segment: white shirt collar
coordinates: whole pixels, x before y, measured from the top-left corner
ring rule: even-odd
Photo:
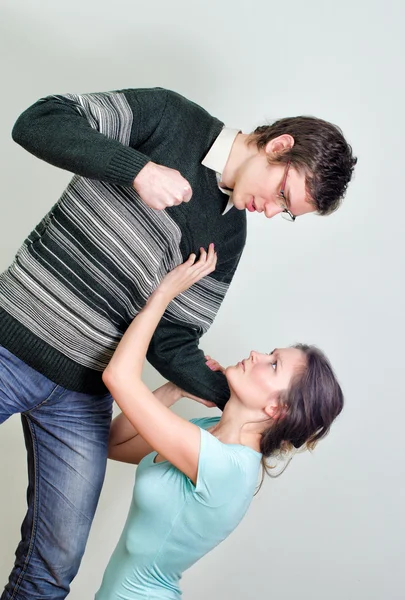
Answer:
[[[221,191],[229,196],[229,201],[223,213],[224,216],[233,206],[232,197],[232,190],[226,189],[219,186],[220,181],[236,137],[240,132],[240,130],[228,128],[224,127],[207,154],[202,161],[202,165],[203,165],[215,171],[217,175],[218,186]]]

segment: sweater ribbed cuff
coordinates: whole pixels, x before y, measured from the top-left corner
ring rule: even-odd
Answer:
[[[133,181],[140,171],[147,163],[151,161],[149,157],[130,147],[122,146],[115,154],[110,162],[106,173],[105,180],[112,183],[116,183],[122,185],[132,185]]]

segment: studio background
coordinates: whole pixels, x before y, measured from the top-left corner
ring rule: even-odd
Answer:
[[[285,116],[311,114],[339,124],[360,160],[342,208],[331,217],[304,216],[291,224],[278,217],[268,221],[261,214],[248,215],[248,243],[235,279],[210,332],[203,339],[201,347],[225,365],[246,357],[251,349],[264,351],[301,341],[316,344],[327,352],[344,388],[347,406],[328,436],[312,454],[298,455],[280,479],[267,479],[241,526],[229,538],[183,576],[184,600],[242,600],[267,597],[288,600],[401,600],[405,582],[403,564],[405,530],[403,512],[405,504],[403,432],[404,428],[404,241],[404,126],[403,39],[404,6],[400,1],[280,2],[195,1],[75,0],[65,3],[48,0],[2,0],[0,11],[1,106],[0,116],[1,198],[0,271],[7,267],[25,237],[59,197],[71,175],[36,159],[11,141],[10,131],[18,115],[38,98],[55,93],[84,93],[132,87],[167,87],[185,95],[231,126],[250,132],[258,125]],[[84,560],[69,597],[73,600],[92,599],[125,521],[133,487],[134,467],[110,463]],[[20,423],[16,415],[0,428],[0,589],[11,570],[25,508],[26,458]],[[215,413],[184,399],[177,410],[188,417]],[[151,388],[163,380],[150,366],[144,375]]]

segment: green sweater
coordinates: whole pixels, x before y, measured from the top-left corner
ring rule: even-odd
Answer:
[[[89,393],[105,393],[101,375],[126,328],[168,271],[211,242],[215,243],[219,258],[216,271],[176,298],[168,307],[151,341],[147,358],[162,375],[187,391],[224,405],[229,393],[225,377],[206,368],[203,352],[198,347],[200,338],[213,322],[237,267],[246,239],[246,214],[234,208],[222,215],[228,199],[218,188],[215,172],[201,165],[202,160],[221,131],[223,124],[194,103],[173,92],[157,88],[95,94],[50,96],[37,102],[20,116],[13,129],[13,139],[36,156],[75,175],[59,200],[23,243],[10,267],[0,277],[0,343],[46,377],[68,389]],[[133,188],[132,181],[149,160],[178,170],[192,184],[192,201],[158,212],[145,205]]]

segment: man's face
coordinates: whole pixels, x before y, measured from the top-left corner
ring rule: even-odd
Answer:
[[[247,158],[239,167],[236,173],[232,199],[236,208],[240,210],[246,209],[250,212],[264,213],[267,219],[283,212],[283,207],[279,205],[279,195],[287,165],[272,165],[268,163],[266,153],[264,149],[254,155]],[[297,217],[311,212],[315,212],[316,208],[308,202],[305,186],[305,173],[300,173],[290,165],[288,171],[284,191],[287,207],[293,215]]]

